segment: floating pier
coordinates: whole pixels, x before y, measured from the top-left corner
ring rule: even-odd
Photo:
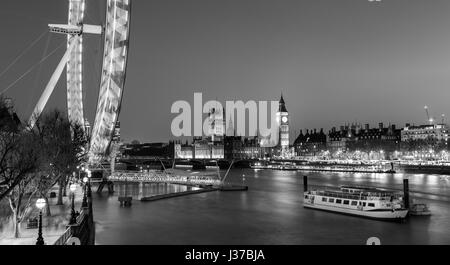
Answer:
[[[172,193],[156,195],[145,197],[140,198],[140,201],[152,201],[170,198],[182,196],[207,192],[216,191],[219,189],[215,188],[205,188],[203,189],[193,190],[181,192]]]
[[[221,191],[246,191],[248,190],[248,186],[234,185],[222,185],[224,186],[220,186],[219,189]]]
[[[132,204],[132,197],[130,196],[120,196],[118,199],[119,203],[120,201],[120,206],[131,206]]]

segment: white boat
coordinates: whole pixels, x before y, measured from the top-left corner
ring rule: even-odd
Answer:
[[[304,192],[304,207],[307,208],[316,209],[344,214],[357,216],[381,220],[403,220],[408,215],[408,210],[404,208],[400,199],[396,198],[393,193],[380,191],[375,189],[352,187],[346,186],[337,191],[325,190],[314,190]]]

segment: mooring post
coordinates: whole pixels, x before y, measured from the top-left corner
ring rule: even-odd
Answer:
[[[308,178],[305,174],[303,177],[303,180],[304,192],[307,192],[308,191],[308,187],[307,178]]]
[[[406,209],[409,209],[409,183],[408,179],[403,179],[403,186],[404,196],[403,194],[404,205]]]

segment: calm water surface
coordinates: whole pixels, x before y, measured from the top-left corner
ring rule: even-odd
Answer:
[[[133,201],[132,208],[120,208],[116,196],[98,195],[94,192],[94,217],[96,221],[96,244],[364,244],[369,237],[375,236],[381,239],[382,244],[450,244],[450,176],[400,174],[322,173],[261,170],[233,170],[228,177],[229,182],[246,184],[250,189],[246,192],[210,192],[150,202]],[[303,178],[305,174],[309,176],[309,184],[314,185],[329,185],[336,186],[348,184],[367,185],[402,190],[402,178],[409,177],[412,194],[428,204],[433,214],[431,217],[412,217],[405,223],[394,223],[378,221],[302,208]],[[168,191],[185,191],[188,187],[166,185],[162,184],[158,186],[146,184],[143,190],[145,194],[159,194]],[[136,199],[139,195],[139,186],[128,183],[125,189]],[[116,187],[117,195],[124,192],[125,188],[122,183],[120,187]]]

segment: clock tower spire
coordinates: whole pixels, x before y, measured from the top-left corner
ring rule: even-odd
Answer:
[[[279,109],[277,113],[277,120],[279,124],[279,140],[278,144],[281,149],[281,155],[284,156],[288,153],[289,149],[289,116],[283,96],[281,92],[281,97],[279,101]]]

